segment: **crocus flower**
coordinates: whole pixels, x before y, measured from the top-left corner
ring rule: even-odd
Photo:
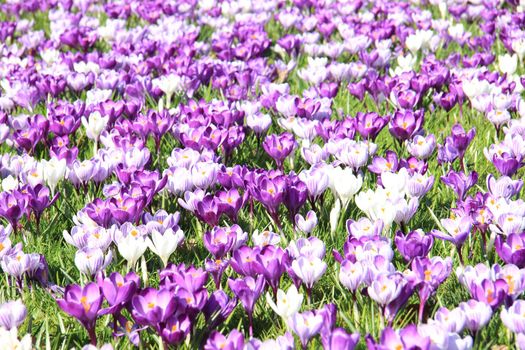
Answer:
[[[316,214],[314,211],[310,210],[306,215],[306,217],[301,216],[303,215],[297,214],[295,217],[295,223],[298,229],[305,233],[310,234],[313,230],[317,224],[318,222]]]
[[[508,329],[515,333],[525,333],[525,301],[521,300],[516,300],[510,307],[506,309],[504,308],[501,312],[501,319],[502,321]]]
[[[253,309],[262,292],[265,285],[265,281],[263,276],[259,276],[255,279],[251,277],[246,277],[243,279],[235,279],[237,280],[229,279],[228,281],[228,285],[235,295],[241,302],[245,310],[248,315],[249,321],[249,330],[250,336],[253,336]]]
[[[441,179],[445,184],[453,189],[457,195],[459,200],[464,200],[467,191],[473,186],[477,183],[478,178],[478,174],[473,170],[467,177],[464,172],[460,172],[450,171],[446,176],[442,176]]]
[[[188,315],[184,314],[174,315],[167,320],[165,324],[161,330],[160,334],[162,338],[167,344],[172,345],[178,345],[184,341],[190,332],[192,328],[192,323]]]
[[[0,217],[2,217],[8,221],[16,234],[18,227],[18,222],[23,216],[25,214],[28,203],[27,196],[16,190],[15,191],[9,192],[4,191],[0,193]]]
[[[436,140],[434,134],[430,134],[426,137],[419,135],[415,135],[411,140],[407,142],[406,146],[409,153],[413,156],[419,159],[428,159],[433,152],[436,146]]]
[[[424,119],[424,111],[422,110],[413,111],[409,110],[403,110],[401,111],[396,111],[393,115],[390,121],[389,128],[390,133],[396,138],[401,141],[406,140],[410,138],[419,131],[422,126]]]
[[[354,263],[349,260],[344,260],[341,265],[339,276],[339,280],[344,287],[348,288],[353,294],[357,291],[360,285],[364,282],[367,272],[367,268],[359,261]]]
[[[296,313],[291,316],[288,320],[288,324],[291,329],[298,335],[302,345],[303,349],[306,349],[309,342],[311,338],[315,336],[320,330],[323,324],[323,318],[322,316],[311,311],[309,311],[302,313]]]
[[[513,264],[521,268],[525,267],[525,246],[524,248],[525,233],[516,234],[514,233],[510,233],[505,240],[501,234],[496,237],[495,244],[496,251],[500,257],[503,261],[509,264]]]
[[[470,286],[470,290],[472,294],[473,298],[479,301],[484,302],[491,306],[494,310],[498,308],[504,301],[508,294],[508,285],[506,281],[502,279],[498,279],[495,281],[488,279],[484,279],[478,283],[474,283]]]
[[[208,300],[202,310],[206,321],[211,329],[215,328],[218,325],[225,321],[237,305],[238,300],[234,297],[230,299],[227,294],[222,290],[215,290],[210,296]]]
[[[520,192],[523,186],[523,180],[513,180],[507,176],[503,176],[497,179],[490,173],[487,177],[486,182],[488,191],[495,197],[502,197],[506,199],[509,199],[514,196]]]
[[[432,235],[437,238],[449,241],[453,243],[456,246],[461,263],[463,264],[463,260],[461,253],[461,248],[466,239],[470,233],[472,225],[472,219],[468,216],[460,216],[450,219],[442,219],[441,223],[447,232],[445,233],[435,229],[431,231]]]
[[[168,259],[173,253],[184,238],[184,233],[177,225],[174,229],[170,228],[166,230],[161,234],[158,230],[153,230],[151,236],[151,240],[148,240],[148,246],[154,253],[160,257],[163,264],[163,266],[167,266]]]
[[[301,256],[292,262],[292,269],[296,276],[300,278],[305,285],[309,294],[311,289],[316,282],[320,279],[325,272],[327,267],[327,264],[319,258],[314,256],[306,257],[308,256]]]
[[[371,298],[383,307],[393,301],[402,291],[403,283],[400,283],[399,280],[387,274],[379,274],[372,282],[368,288],[368,293]]]
[[[104,269],[108,266],[112,259],[112,252],[110,251],[106,254],[99,248],[90,248],[86,247],[79,250],[75,253],[75,264],[80,272],[91,278]]]
[[[101,307],[103,299],[99,286],[96,283],[92,282],[83,287],[76,285],[68,285],[65,290],[64,297],[56,300],[59,307],[68,314],[74,317],[85,327],[88,332],[92,346],[97,344],[95,328],[98,313]]]
[[[293,150],[297,144],[292,134],[288,133],[284,133],[280,135],[274,134],[268,135],[262,145],[267,154],[269,155],[276,161],[278,168],[282,169],[284,160]]]
[[[2,327],[0,327],[0,347],[4,349],[30,350],[33,348],[32,343],[31,334],[26,334],[22,339],[18,340],[18,331],[16,327],[9,330]]]
[[[128,263],[128,268],[134,268],[139,258],[143,255],[145,251],[148,247],[150,239],[145,236],[141,234],[137,228],[131,227],[128,232],[126,236],[122,236],[116,239],[117,247],[120,255],[124,257]]]
[[[158,330],[159,323],[165,322],[174,312],[177,306],[175,296],[169,289],[165,288],[158,290],[150,287],[142,290],[133,296],[131,301],[133,318],[141,325],[148,325],[152,326]]]
[[[269,293],[266,294],[266,301],[275,312],[286,321],[294,314],[299,311],[302,304],[303,299],[303,295],[298,293],[298,291],[295,285],[291,285],[286,293],[280,289],[277,292],[276,301],[275,303]]]
[[[209,338],[204,346],[204,350],[233,350],[245,348],[244,347],[245,342],[243,334],[234,328],[226,337],[217,331],[213,331]]]
[[[449,332],[456,333],[460,333],[463,329],[465,325],[466,321],[466,317],[465,313],[463,309],[459,307],[450,310],[444,307],[440,307],[434,316],[434,320],[444,327]]]
[[[465,324],[466,328],[474,332],[478,331],[486,325],[490,321],[493,312],[491,306],[484,302],[471,299],[466,302],[462,302],[459,306],[464,312],[466,318],[466,322]]]
[[[407,261],[411,261],[417,257],[423,257],[427,256],[433,245],[433,236],[431,235],[425,234],[422,230],[418,229],[409,233],[405,235],[400,231],[397,232],[395,238],[395,243],[397,248],[399,252],[403,257]]]
[[[21,300],[15,300],[6,302],[0,305],[0,326],[8,330],[19,327],[25,319],[27,314],[27,310],[25,306]]]
[[[117,315],[124,306],[131,301],[132,297],[140,286],[140,281],[138,277],[134,272],[130,272],[125,276],[120,275],[118,272],[113,272],[107,277],[98,281],[98,283],[106,300],[108,301],[109,307],[101,310],[99,314],[103,315],[111,313]]]
[[[423,349],[430,350],[430,339],[419,332],[418,328],[414,325],[408,325],[408,326],[398,331],[388,327],[382,331],[379,343],[376,343],[371,336],[367,337],[367,343],[368,349],[377,350],[385,348],[388,349]]]

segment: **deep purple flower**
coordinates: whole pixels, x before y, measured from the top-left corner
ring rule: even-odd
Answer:
[[[525,267],[525,233],[510,233],[505,240],[501,234],[496,237],[495,244],[496,251],[501,259],[508,264],[513,264],[521,268]]]
[[[222,290],[215,290],[210,296],[207,302],[202,311],[204,315],[209,328],[212,329],[221,324],[226,320],[236,306],[238,301],[236,297],[229,298],[227,294]]]
[[[28,201],[28,206],[32,211],[35,217],[37,228],[40,224],[40,218],[44,210],[54,204],[58,197],[60,193],[56,193],[50,200],[50,192],[48,188],[40,184],[38,184],[33,188],[29,186],[27,187]]]
[[[76,285],[68,285],[65,290],[63,299],[57,299],[56,302],[61,309],[68,314],[74,317],[85,327],[89,334],[92,346],[97,344],[95,330],[95,326],[98,315],[103,299],[99,286],[96,283],[92,282],[83,287]]]
[[[130,272],[124,277],[117,272],[113,272],[110,276],[98,281],[98,283],[106,300],[108,301],[109,307],[101,310],[100,315],[111,314],[118,314],[122,308],[126,306],[131,300],[136,291],[140,286],[140,279],[134,272]]]
[[[377,136],[381,130],[385,127],[390,118],[381,116],[374,112],[370,112],[366,113],[358,112],[355,118],[356,123],[356,129],[364,139],[369,139],[373,141]]]
[[[285,133],[279,135],[273,134],[266,136],[265,140],[262,145],[267,154],[269,155],[276,161],[278,168],[282,169],[284,160],[293,150],[297,144],[293,135],[290,133],[285,132]]]
[[[243,279],[228,279],[228,284],[230,288],[235,295],[241,302],[245,310],[248,315],[249,321],[249,333],[251,338],[253,335],[253,311],[255,304],[259,298],[262,293],[265,286],[264,276],[260,275],[255,279],[251,277],[246,277]]]
[[[0,216],[7,220],[13,228],[15,235],[18,227],[18,222],[24,215],[26,211],[28,203],[28,199],[26,195],[16,190],[10,192],[6,191],[0,192]]]
[[[418,229],[409,233],[405,235],[400,231],[397,232],[395,238],[395,243],[397,248],[399,252],[403,257],[407,261],[411,261],[417,257],[423,257],[427,256],[433,245],[433,236],[429,234],[425,234],[422,230]]]
[[[392,135],[399,140],[402,141],[409,139],[417,133],[421,129],[424,119],[424,111],[422,110],[413,111],[409,110],[403,110],[401,111],[396,111],[393,115],[390,121],[389,126],[389,130]]]
[[[286,267],[289,263],[289,256],[282,248],[271,245],[267,245],[262,249],[257,257],[259,264],[259,273],[263,275],[266,281],[273,291],[276,296],[279,286],[281,277],[286,270]]]

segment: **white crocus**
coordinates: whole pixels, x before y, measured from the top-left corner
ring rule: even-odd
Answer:
[[[503,55],[498,56],[498,67],[501,72],[508,75],[508,76],[512,76],[516,71],[518,62],[518,56],[515,54],[511,55],[507,54]]]
[[[336,167],[330,172],[331,182],[336,195],[338,196],[342,203],[342,208],[345,209],[348,202],[362,187],[363,181],[361,174],[354,175],[351,168],[347,168],[343,169],[340,167]]]
[[[406,38],[405,43],[405,44],[408,49],[412,54],[416,55],[421,48],[423,44],[423,40],[422,36],[415,34],[411,34]]]
[[[2,191],[11,191],[19,187],[19,182],[16,178],[11,175],[9,175],[1,181],[1,187]]]
[[[181,76],[174,74],[165,75],[160,77],[153,80],[153,85],[159,88],[166,96],[166,106],[169,107],[170,105],[171,98],[174,94],[183,90],[184,82]]]
[[[99,111],[95,111],[90,114],[88,118],[82,117],[82,123],[86,130],[87,137],[95,141],[95,152],[96,154],[98,140],[102,131],[106,129],[109,121],[109,116],[102,116]]]
[[[523,61],[523,57],[525,56],[525,38],[520,38],[513,40],[511,45],[513,50],[517,55],[520,63]]]
[[[0,326],[0,349],[7,349],[28,350],[32,350],[31,334],[26,334],[22,339],[18,340],[18,331],[16,327],[12,328],[13,329],[7,330]]]
[[[134,235],[131,233],[126,236],[119,239],[117,243],[117,247],[120,254],[128,263],[128,269],[133,268],[138,260],[144,253],[150,244],[150,239],[145,237],[146,236]]]
[[[266,294],[266,298],[267,302],[274,311],[281,317],[286,321],[290,317],[299,311],[301,307],[303,300],[303,294],[300,294],[295,286],[296,285],[292,285],[286,293],[280,289],[277,292],[277,300],[276,304],[269,293]]]
[[[52,158],[49,160],[42,160],[40,164],[42,174],[47,185],[50,189],[53,194],[55,193],[55,189],[58,183],[66,177],[67,163],[65,159]]]
[[[166,230],[162,235],[158,230],[153,230],[151,236],[151,240],[148,240],[148,245],[151,251],[152,251],[161,258],[163,265],[166,266],[170,256],[176,249],[180,243],[184,238],[184,232],[177,227],[175,232],[172,228]]]

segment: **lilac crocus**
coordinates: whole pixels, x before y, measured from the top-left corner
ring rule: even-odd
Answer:
[[[453,189],[458,197],[458,200],[464,200],[466,194],[469,189],[477,183],[478,177],[477,172],[473,171],[467,175],[461,171],[460,172],[450,171],[446,176],[442,176],[441,179],[445,184]]]
[[[295,214],[295,223],[298,229],[303,232],[307,234],[310,234],[317,225],[318,221],[316,213],[314,211],[310,210],[311,211],[308,211],[305,217],[299,214]]]
[[[8,330],[19,327],[25,319],[27,314],[27,310],[25,306],[21,300],[15,300],[6,302],[0,305],[0,326]]]
[[[309,311],[302,313],[296,313],[288,319],[288,325],[298,336],[301,342],[303,349],[306,349],[308,344],[312,337],[318,334],[323,324],[323,317],[319,314],[317,314],[311,311]]]
[[[228,335],[227,337],[217,331],[213,331],[209,338],[204,346],[204,350],[232,350],[243,349],[245,344],[244,335],[243,337],[242,333],[235,329],[233,329]]]
[[[468,216],[459,216],[454,218],[448,219],[442,219],[441,223],[447,232],[445,233],[441,231],[433,229],[431,232],[434,237],[452,242],[457,248],[459,258],[461,263],[464,264],[463,258],[461,252],[461,248],[466,239],[470,233],[472,226],[472,219]]]
[[[510,307],[506,309],[504,308],[501,312],[501,319],[502,321],[508,329],[515,333],[525,333],[525,301],[521,300],[516,300]]]
[[[488,324],[492,316],[493,312],[492,308],[486,303],[482,301],[471,299],[466,302],[462,302],[459,306],[464,312],[465,316],[466,316],[465,327],[471,331],[476,332]]]
[[[431,345],[430,339],[420,333],[415,325],[408,325],[408,326],[398,331],[388,327],[382,331],[380,339],[377,344],[370,335],[367,338],[367,346],[369,350],[392,349],[414,349],[429,350]]]

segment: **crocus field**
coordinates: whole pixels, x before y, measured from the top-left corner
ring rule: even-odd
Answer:
[[[525,4],[524,0],[258,0],[0,0],[0,319],[0,349],[28,349],[285,349],[525,349],[525,203],[522,190],[525,161]]]

